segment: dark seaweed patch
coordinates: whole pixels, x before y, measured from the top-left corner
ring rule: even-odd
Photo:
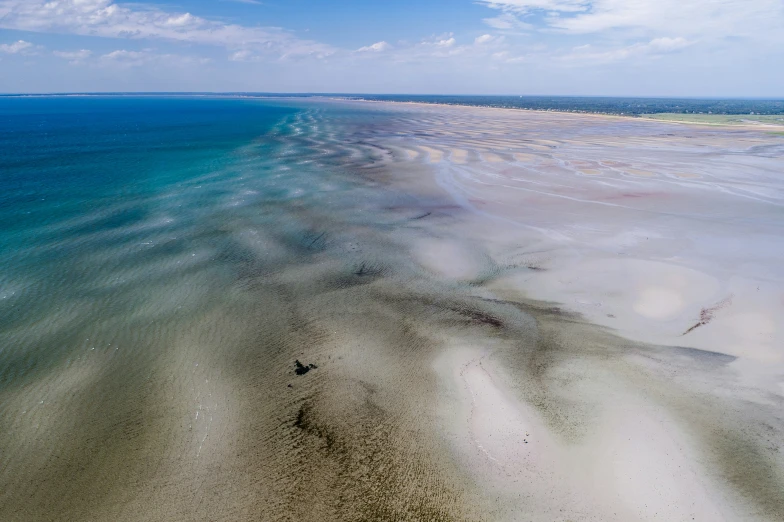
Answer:
[[[373,265],[366,262],[362,262],[357,269],[353,272],[355,276],[364,277],[378,277],[384,273],[384,268],[379,266]]]
[[[492,326],[497,328],[501,328],[505,326],[503,321],[485,312],[476,309],[464,308],[453,308],[449,307],[448,309],[468,318],[473,322]]]
[[[715,313],[724,308],[732,303],[732,296],[731,296],[721,301],[712,307],[702,309],[700,313],[700,317],[698,322],[683,333],[683,337],[701,326],[707,325],[714,319]]]
[[[303,365],[299,360],[295,360],[295,371],[296,375],[301,376],[307,374],[311,370],[317,369],[319,367],[312,363],[307,365]]]
[[[326,241],[325,237],[326,235],[326,231],[319,234],[309,242],[307,248],[310,249],[314,249],[324,248]]]

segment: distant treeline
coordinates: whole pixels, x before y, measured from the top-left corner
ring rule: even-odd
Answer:
[[[443,96],[409,95],[363,95],[350,97],[364,100],[433,103],[525,109],[632,115],[667,113],[698,114],[723,114],[727,115],[746,114],[771,115],[784,114],[784,100],[738,99],[643,98],[599,97],[498,96]]]

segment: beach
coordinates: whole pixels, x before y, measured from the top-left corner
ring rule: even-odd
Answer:
[[[150,179],[110,188],[73,214],[28,224],[23,219],[5,241],[18,247],[0,260],[7,269],[0,290],[8,319],[2,331],[0,518],[4,520],[781,520],[784,517],[784,137],[768,128],[688,125],[603,115],[325,99],[203,102],[216,104],[215,115],[260,109],[264,127],[249,118],[239,135],[238,115],[220,123],[225,132],[237,131],[219,152],[202,153],[191,135],[169,137],[178,160],[192,165],[176,176],[166,169]],[[224,116],[191,128],[204,129],[207,142]],[[138,173],[141,159],[116,162]],[[161,130],[181,116],[163,114]],[[134,116],[146,100],[123,109]],[[163,155],[148,170],[173,160]],[[8,165],[22,171],[29,158]]]

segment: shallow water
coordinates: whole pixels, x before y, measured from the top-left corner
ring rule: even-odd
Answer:
[[[392,260],[419,270],[379,238],[407,216],[386,209],[417,207],[418,199],[386,188],[366,170],[382,159],[373,148],[356,143],[381,131],[376,114],[347,106],[269,101],[115,98],[43,98],[1,100],[0,168],[4,174],[0,346],[0,444],[2,448],[0,510],[3,520],[172,519],[260,517],[301,520],[305,517],[355,518],[396,512],[440,518],[452,510],[450,487],[431,466],[412,457],[428,443],[416,437],[401,437],[402,423],[369,400],[379,385],[361,379],[372,371],[347,371],[329,361],[364,356],[360,341],[391,347],[408,345],[378,299],[361,288],[385,276],[395,279]],[[319,366],[301,378],[293,372],[296,358]],[[411,416],[406,402],[394,406]]]
[[[688,507],[708,521],[712,512],[772,521],[781,510],[782,462],[774,435],[783,433],[776,373],[763,384],[744,382],[734,368],[738,355],[642,345],[586,323],[570,307],[532,301],[517,280],[558,274],[559,260],[584,256],[579,240],[562,247],[569,233],[592,245],[610,232],[588,226],[588,216],[605,225],[619,218],[563,203],[557,217],[543,210],[551,203],[527,200],[523,217],[505,198],[484,189],[506,176],[516,188],[536,184],[539,196],[569,190],[590,199],[597,193],[569,161],[593,162],[599,152],[621,159],[633,141],[612,142],[621,133],[656,141],[665,125],[540,120],[520,135],[519,121],[492,123],[461,111],[332,101],[93,97],[0,100],[0,222],[0,517],[4,520],[518,520],[524,514],[540,521],[565,516],[588,519],[648,519],[667,500],[670,517],[680,517],[678,487],[703,503]],[[700,468],[689,452],[654,469],[653,480],[669,484],[674,464],[694,466],[695,481],[658,489],[657,498],[625,486],[606,494],[590,490],[591,477],[628,473],[639,484],[650,478],[637,460],[613,472],[592,456],[618,425],[633,436],[634,430],[614,418],[634,419],[637,411],[644,426],[674,421],[687,435],[666,434],[669,446],[642,440],[654,452],[695,445]],[[765,206],[736,206],[759,231],[779,230],[769,205],[780,201],[779,184],[756,177]],[[613,165],[597,183],[621,192],[649,178]],[[771,147],[756,155],[736,154],[761,170],[781,155]],[[491,418],[500,400],[503,411],[525,403],[497,426],[475,413],[481,405]],[[635,454],[636,446],[619,444],[614,463]],[[703,177],[677,187],[704,186],[728,194]],[[647,251],[636,242],[623,246],[635,257],[644,258]],[[583,232],[559,226],[581,215]],[[515,429],[537,430],[524,447]],[[304,375],[295,374],[296,361],[317,366]],[[684,151],[681,162],[712,166]],[[715,164],[730,171],[733,163],[716,159]],[[501,142],[511,134],[521,146]]]

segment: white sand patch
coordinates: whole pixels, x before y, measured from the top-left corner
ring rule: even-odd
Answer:
[[[634,311],[646,318],[662,320],[671,317],[679,312],[684,307],[684,297],[683,292],[666,287],[652,286],[647,286],[638,291],[636,300],[633,305]]]
[[[723,298],[718,280],[702,272],[668,263],[626,258],[603,258],[573,259],[561,258],[557,264],[545,271],[532,273],[527,271],[520,277],[510,275],[493,283],[492,287],[502,293],[513,288],[531,298],[562,303],[584,315],[590,321],[616,328],[636,338],[663,342],[677,339],[698,320],[702,308]]]
[[[441,382],[440,409],[443,413],[444,430],[453,446],[455,454],[472,475],[476,477],[485,493],[496,508],[495,520],[518,520],[523,513],[536,520],[552,519],[553,511],[585,511],[585,502],[577,498],[570,498],[567,476],[561,466],[560,453],[562,449],[537,414],[499,385],[493,366],[487,358],[493,352],[492,345],[483,347],[456,344],[448,346],[432,365]]]
[[[488,260],[475,249],[471,249],[469,245],[460,241],[433,239],[419,239],[414,242],[412,253],[416,261],[428,270],[444,278],[458,280],[471,280],[477,278],[483,270]]]
[[[547,460],[552,460],[553,456],[546,458],[554,441],[549,440],[548,431],[535,414],[522,404],[512,399],[501,389],[496,386],[491,375],[482,363],[482,357],[477,357],[462,367],[461,377],[471,395],[472,407],[469,425],[472,441],[478,450],[500,471],[522,475],[529,479],[534,479],[546,471]]]
[[[692,444],[673,421],[665,416],[653,405],[618,383],[592,384],[588,395],[599,398],[606,414],[598,418],[589,436],[578,441],[567,442],[549,428],[535,409],[518,399],[504,385],[508,377],[491,361],[492,345],[484,348],[455,345],[448,348],[433,364],[443,383],[442,410],[447,412],[456,451],[481,481],[487,492],[506,513],[496,520],[520,520],[523,515],[530,520],[554,520],[578,518],[625,521],[632,520],[726,520],[730,511],[718,489],[699,464],[699,456]]]
[[[712,318],[710,322],[695,329],[682,339],[689,346],[695,345],[699,347],[711,346],[725,353],[743,356],[767,364],[781,365],[784,361],[784,323],[781,319],[784,315],[784,306],[781,295],[774,289],[760,289],[765,284],[747,280],[735,280],[729,287],[733,294],[731,305],[723,307],[711,313]]]
[[[571,265],[538,274],[526,290],[538,298],[567,302],[574,301],[576,297],[589,295],[595,297],[592,301],[601,303],[607,313],[622,314],[639,317],[637,321],[664,321],[677,317],[687,309],[698,311],[701,304],[716,296],[719,286],[715,279],[698,271],[667,263],[642,260],[622,259],[600,259],[586,260],[576,266]],[[692,316],[683,319],[688,323]]]
[[[582,452],[586,459],[585,478],[598,498],[602,498],[608,509],[624,507],[631,516],[627,519],[644,520],[693,520],[712,521],[727,520],[727,508],[723,504],[722,497],[700,467],[697,454],[675,424],[659,414],[649,405],[629,401],[615,406],[603,421],[595,437],[586,442]]]

